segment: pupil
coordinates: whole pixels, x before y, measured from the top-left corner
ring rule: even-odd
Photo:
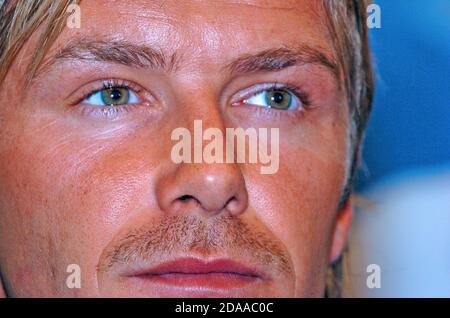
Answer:
[[[110,98],[113,100],[119,100],[122,96],[121,92],[119,90],[115,89],[110,92]]]
[[[283,94],[279,92],[274,92],[271,99],[273,102],[278,103],[278,104],[283,102],[284,98]]]

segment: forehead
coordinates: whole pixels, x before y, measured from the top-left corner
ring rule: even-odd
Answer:
[[[332,51],[324,21],[325,17],[322,11],[321,1],[299,0],[271,1],[261,0],[243,1],[209,0],[205,1],[187,0],[146,1],[142,0],[127,1],[115,0],[81,1],[81,29],[66,29],[57,42],[64,43],[74,37],[81,36],[116,38],[160,47],[168,53],[180,51],[192,58],[196,57],[204,61],[209,58],[218,60],[222,58],[227,59],[237,54],[247,53],[253,49],[260,50],[277,46],[293,45],[304,43],[320,48],[332,55]]]

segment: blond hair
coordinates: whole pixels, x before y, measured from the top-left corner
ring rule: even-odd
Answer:
[[[27,80],[31,79],[39,66],[45,55],[61,32],[65,24],[68,6],[75,1],[71,0],[35,0],[31,1],[25,0],[2,0],[0,11],[0,86],[5,78],[14,60],[25,43],[38,28],[42,28],[41,35],[33,54],[32,61],[29,66]]]

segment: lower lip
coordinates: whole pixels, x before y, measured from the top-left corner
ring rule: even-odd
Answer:
[[[255,283],[259,278],[255,276],[250,276],[233,273],[167,273],[169,274],[151,275],[141,275],[136,277],[152,283],[168,285],[180,287],[192,287],[218,289],[226,289],[243,287],[248,284]]]
[[[135,277],[148,282],[180,287],[199,287],[217,289],[226,289],[243,287],[246,285],[259,281],[259,276],[253,273],[248,272],[246,269],[235,263],[227,260],[218,260],[209,263],[205,263],[196,259],[186,258],[188,259],[180,259],[174,262],[165,263],[153,269],[151,273],[141,273]]]

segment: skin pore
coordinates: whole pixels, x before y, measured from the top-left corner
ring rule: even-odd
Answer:
[[[186,296],[323,297],[327,265],[338,257],[344,245],[351,218],[351,203],[337,211],[346,176],[348,116],[346,93],[340,87],[340,75],[319,1],[184,1],[115,1],[98,0],[81,2],[81,29],[64,29],[48,54],[42,67],[29,87],[25,87],[25,75],[38,35],[33,35],[19,53],[0,89],[0,269],[4,287],[8,296],[80,296],[87,297],[110,296]],[[224,130],[229,127],[280,128],[279,171],[272,175],[260,174],[259,164],[176,164],[171,161],[171,132],[179,126],[192,130],[195,119],[203,120],[203,129],[213,127]],[[222,280],[224,288],[190,281],[191,276],[174,285],[159,279],[144,279],[135,274],[143,269],[179,257],[189,257],[209,261],[231,259],[250,267],[254,273],[250,282],[234,284],[233,278]],[[284,110],[248,103],[257,94],[263,93],[268,87],[284,90],[295,102],[296,107]],[[98,105],[102,91],[118,86],[131,102],[118,106]],[[81,289],[71,289],[66,286],[67,267],[77,263],[81,270]]]

